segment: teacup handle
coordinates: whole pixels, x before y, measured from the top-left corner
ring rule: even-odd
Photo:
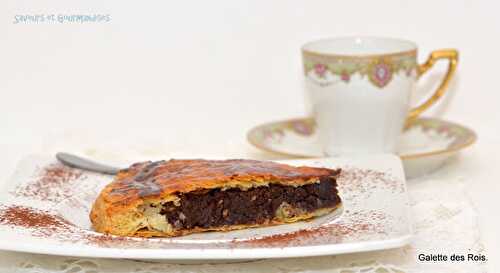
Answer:
[[[447,59],[449,62],[448,69],[441,83],[433,95],[424,102],[418,106],[410,110],[407,121],[415,120],[418,116],[436,102],[446,91],[450,81],[455,72],[458,61],[458,51],[454,49],[443,49],[441,50],[437,50],[432,52],[425,63],[422,64],[417,67],[418,78],[419,77],[431,68],[432,68],[436,61],[443,59]]]

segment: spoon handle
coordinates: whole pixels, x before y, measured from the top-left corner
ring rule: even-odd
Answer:
[[[113,175],[117,174],[120,168],[115,167],[103,164],[84,158],[72,154],[61,152],[56,153],[56,157],[59,161],[65,165],[72,167],[81,169],[100,173]]]

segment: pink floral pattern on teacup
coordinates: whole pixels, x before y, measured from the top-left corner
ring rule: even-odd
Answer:
[[[388,84],[392,77],[392,72],[391,67],[387,64],[382,62],[375,65],[372,70],[370,77],[373,83],[379,87],[383,87]]]
[[[314,66],[314,70],[316,74],[316,75],[322,78],[324,77],[327,70],[327,66],[324,64],[319,63]]]
[[[306,76],[316,84],[323,87],[338,83],[350,84],[353,80],[354,75],[359,75],[360,79],[367,78],[372,84],[381,89],[390,83],[395,75],[411,77],[417,76],[417,65],[415,55],[410,53],[399,56],[382,56],[351,58],[347,58],[340,56],[332,56],[324,60],[318,60],[316,56],[309,56],[305,55],[304,64],[304,71]]]
[[[350,80],[350,75],[348,73],[344,72],[340,75],[341,80],[344,82],[348,83]]]

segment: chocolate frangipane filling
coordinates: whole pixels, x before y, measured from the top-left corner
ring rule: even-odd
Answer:
[[[155,236],[176,236],[205,231],[225,231],[244,228],[283,224],[311,218],[331,212],[338,207],[341,201],[338,195],[336,179],[340,173],[340,169],[335,170],[315,167],[298,167],[266,161],[246,160],[208,160],[197,159],[193,160],[176,160],[136,163],[118,173],[114,180],[103,189],[93,205],[90,216],[93,226],[96,231],[118,235],[150,237]]]
[[[209,228],[233,225],[255,225],[267,223],[273,220],[284,220],[291,219],[306,213],[311,213],[318,209],[334,207],[340,203],[340,199],[337,194],[336,183],[332,177],[324,177],[319,182],[296,187],[276,184],[252,188],[245,190],[234,188],[226,190],[215,189],[192,192],[180,195],[179,207],[171,202],[164,205],[160,212],[175,229],[189,229],[197,227]]]

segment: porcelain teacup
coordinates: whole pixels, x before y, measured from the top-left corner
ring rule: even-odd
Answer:
[[[305,86],[317,126],[321,143],[325,154],[333,156],[346,154],[373,153],[395,153],[398,138],[406,122],[413,120],[438,100],[444,93],[456,69],[458,58],[458,50],[451,49],[437,50],[432,52],[425,64],[417,65],[417,46],[414,42],[390,38],[368,37],[345,37],[341,38],[325,39],[304,44],[302,50],[305,78]],[[415,89],[418,78],[433,66],[439,59],[446,59],[449,63],[447,71],[441,83],[432,96],[417,107],[410,108],[410,96]]]

